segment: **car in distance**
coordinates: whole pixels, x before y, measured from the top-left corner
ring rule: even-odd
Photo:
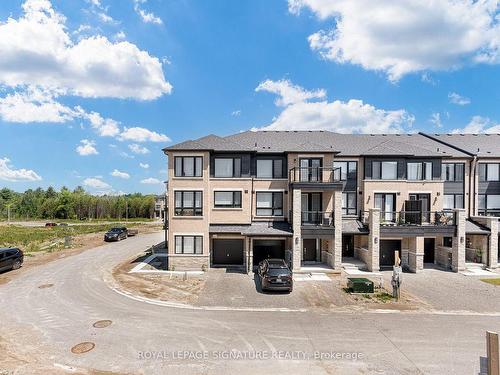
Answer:
[[[57,225],[57,223],[51,222],[47,222],[45,225],[45,227],[56,227]]]
[[[127,230],[127,228],[123,227],[114,227],[109,230],[109,231],[105,233],[104,237],[104,241],[108,242],[113,241],[119,241],[123,239],[126,239],[128,235]]]
[[[293,276],[291,271],[283,259],[274,259],[266,259],[260,262],[258,268],[258,274],[260,278],[262,291],[271,290],[286,290],[289,292],[293,292]]]
[[[134,236],[138,234],[138,229],[136,229],[130,228],[132,229],[127,229],[127,235],[130,236]]]
[[[24,258],[23,252],[18,248],[0,248],[0,271],[10,270],[14,270],[18,269],[22,266]]]

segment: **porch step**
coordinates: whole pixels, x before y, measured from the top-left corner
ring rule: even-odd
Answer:
[[[465,269],[478,270],[483,270],[487,268],[487,266],[486,265],[482,263],[478,263],[466,262],[465,267],[467,268]]]

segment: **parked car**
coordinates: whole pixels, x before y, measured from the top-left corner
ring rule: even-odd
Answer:
[[[57,223],[51,222],[47,222],[45,225],[45,227],[56,227],[57,225]]]
[[[58,226],[66,226],[67,228],[68,224],[69,223],[59,223]]]
[[[258,268],[258,272],[261,282],[261,287],[263,291],[270,290],[287,290],[292,293],[293,287],[293,276],[291,271],[283,259],[267,259],[260,262]]]
[[[115,227],[106,232],[104,236],[104,241],[108,242],[111,241],[119,241],[123,239],[126,239],[128,235],[127,228],[123,227]]]
[[[24,258],[23,252],[18,248],[0,248],[0,271],[9,270],[13,270],[18,269],[22,266]]]

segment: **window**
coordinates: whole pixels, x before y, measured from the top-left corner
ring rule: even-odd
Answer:
[[[283,159],[271,159],[267,160],[261,159],[257,161],[257,178],[283,178]]]
[[[407,180],[432,180],[432,162],[408,162],[407,165]]]
[[[257,202],[256,207],[256,216],[283,216],[283,192],[256,192],[256,199]]]
[[[480,163],[479,166],[479,179],[481,182],[490,181],[499,181],[500,179],[500,175],[499,168],[500,164],[496,163]]]
[[[356,215],[357,211],[356,192],[345,192],[343,193],[342,194],[342,214],[345,215]]]
[[[233,177],[241,177],[241,158],[215,158],[214,163],[214,177],[230,178]]]
[[[375,204],[375,208],[379,208],[381,211],[381,222],[390,222],[395,221],[395,206],[396,198],[395,194],[391,193],[374,193],[375,198],[374,202]]]
[[[214,207],[219,208],[242,208],[242,191],[214,191]]]
[[[175,254],[203,254],[203,236],[175,236]]]
[[[397,161],[382,161],[384,162],[376,161],[372,161],[372,179],[397,179]]]
[[[463,194],[445,194],[443,197],[443,209],[447,210],[452,209],[464,208],[464,199]]]
[[[446,247],[450,247],[451,249],[452,245],[453,241],[452,242],[452,237],[443,237],[443,246]]]
[[[175,177],[202,177],[202,165],[203,157],[182,157],[178,156],[174,158],[175,164],[175,169],[174,173]]]
[[[446,181],[456,182],[463,181],[464,179],[464,164],[462,163],[445,163],[444,165],[443,163],[442,174],[442,179]]]
[[[203,191],[175,191],[175,216],[202,216],[203,212],[202,207],[202,199]]]
[[[335,170],[335,179],[338,180],[344,181],[348,179],[356,179],[357,177],[357,162],[353,161],[341,161],[337,162],[334,162],[333,167],[334,169],[339,168],[341,169],[339,170]]]
[[[478,206],[480,215],[487,215],[500,216],[500,195],[495,195],[489,194],[485,195],[483,194],[478,196]]]

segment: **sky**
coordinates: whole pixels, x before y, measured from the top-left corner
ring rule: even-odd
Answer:
[[[161,149],[167,146],[213,133],[222,136],[248,130],[328,130],[341,133],[450,132],[500,132],[500,2],[496,0],[401,0],[397,2],[386,0],[211,0],[1,0],[0,8],[0,186],[20,191],[41,186],[74,188],[79,185],[95,194],[161,193],[166,177],[166,158]]]

